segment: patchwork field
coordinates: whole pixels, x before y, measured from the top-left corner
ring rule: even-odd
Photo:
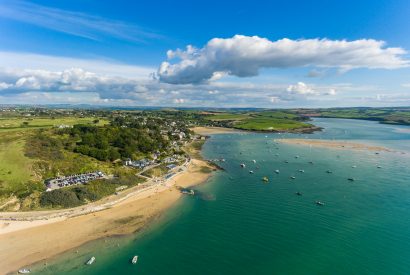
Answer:
[[[297,115],[290,113],[279,111],[267,111],[263,112],[255,112],[233,113],[214,113],[207,116],[208,120],[219,122],[225,122],[229,126],[235,128],[244,130],[265,131],[283,131],[307,128],[311,127],[311,125],[307,123],[304,123],[302,118]]]
[[[41,118],[19,117],[14,118],[0,118],[0,131],[20,130],[24,129],[43,128],[47,128],[56,127],[60,125],[88,124],[103,125],[109,122],[103,119],[99,119],[94,117],[70,117],[54,118],[56,119],[50,118]]]

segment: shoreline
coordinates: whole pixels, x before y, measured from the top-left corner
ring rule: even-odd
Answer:
[[[385,152],[393,152],[393,150],[380,146],[372,145],[368,145],[361,143],[339,140],[332,140],[310,139],[293,139],[289,138],[287,139],[275,139],[276,143],[277,142],[288,144],[307,146],[327,148],[338,149],[362,150],[380,152],[384,151]]]
[[[70,216],[57,217],[49,219],[45,218],[32,221],[18,221],[14,220],[6,221],[1,221],[0,232],[0,274],[7,274],[17,270],[54,257],[94,240],[117,235],[128,235],[142,230],[149,222],[158,217],[178,200],[182,195],[178,188],[187,188],[205,182],[212,176],[212,172],[204,172],[204,167],[213,168],[206,161],[198,159],[192,159],[187,169],[166,180],[163,184],[137,192],[132,192],[124,199],[106,208],[96,211]],[[46,212],[58,213],[59,209]],[[66,209],[65,212],[72,212],[72,209]],[[28,215],[23,211],[21,215]],[[35,213],[37,214],[44,215],[44,213]]]

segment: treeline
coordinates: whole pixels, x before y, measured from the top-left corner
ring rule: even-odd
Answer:
[[[98,198],[95,194],[87,190],[87,188],[80,186],[68,189],[57,189],[49,192],[45,192],[41,194],[40,201],[40,205],[43,207],[63,207],[65,208],[78,206],[88,201],[93,201]]]
[[[86,125],[76,125],[72,128],[68,129],[64,129],[61,133],[70,135],[73,140],[78,140],[70,148],[75,152],[90,156],[102,161],[110,160],[111,161],[121,158],[132,158],[134,154],[146,154],[165,150],[168,145],[168,141],[163,137],[158,129],[151,129],[136,127],[122,127],[115,123],[101,127]]]

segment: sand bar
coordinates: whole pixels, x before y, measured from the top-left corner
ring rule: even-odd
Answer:
[[[196,133],[202,135],[208,135],[217,134],[234,133],[238,133],[243,131],[231,128],[217,127],[195,127],[190,130],[192,130]]]
[[[389,152],[393,151],[384,147],[364,144],[338,140],[331,140],[311,139],[275,139],[276,142],[299,145],[330,148],[339,149],[361,150],[374,151],[385,151]]]

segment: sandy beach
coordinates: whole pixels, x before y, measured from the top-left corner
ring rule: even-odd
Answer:
[[[233,133],[242,132],[239,130],[230,128],[216,127],[195,127],[190,130],[193,130],[195,133],[206,136],[207,135],[216,134]]]
[[[369,145],[364,144],[345,141],[335,140],[329,140],[309,139],[275,139],[276,142],[299,145],[330,148],[337,149],[344,149],[357,150],[380,151],[392,151],[384,147]]]
[[[40,261],[49,259],[65,251],[72,249],[92,240],[114,235],[129,234],[140,230],[151,220],[158,217],[162,212],[174,204],[182,196],[177,187],[189,187],[206,181],[212,174],[204,172],[202,168],[207,167],[211,168],[205,161],[192,159],[186,170],[176,175],[162,184],[153,188],[149,188],[135,195],[129,196],[107,209],[91,213],[71,217],[65,216],[48,219],[41,219],[30,221],[0,221],[0,274],[7,274]],[[48,211],[52,214],[57,211]]]

